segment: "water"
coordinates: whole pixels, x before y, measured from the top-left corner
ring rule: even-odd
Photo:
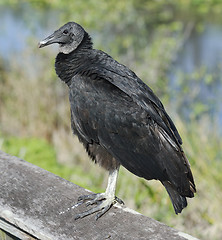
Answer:
[[[203,78],[207,76],[213,76],[215,82],[213,85],[207,84],[201,78],[196,84],[200,85],[200,90],[198,98],[205,104],[208,105],[209,109],[208,113],[217,120],[221,127],[222,119],[222,104],[221,106],[222,98],[222,46],[221,42],[222,36],[222,26],[216,25],[207,25],[202,33],[193,32],[183,47],[176,60],[176,64],[174,68],[174,72],[178,73],[179,72],[187,74],[191,74],[196,71],[200,71],[204,66],[205,72]],[[172,74],[172,79],[175,84],[176,79],[175,79],[178,74]],[[219,128],[222,134],[222,127]]]
[[[18,18],[12,10],[5,8],[7,9],[0,9],[0,17],[1,21],[0,30],[1,33],[0,38],[0,50],[1,56],[5,57],[3,58],[8,58],[9,55],[18,53],[24,49],[25,47],[27,37],[30,35],[30,30],[26,27],[23,19],[22,18]]]
[[[1,20],[0,29],[0,56],[7,59],[13,55],[17,55],[26,48],[27,42],[31,36],[31,38],[41,39],[45,37],[50,34],[54,26],[58,26],[58,20],[56,11],[37,11],[33,9],[27,4],[22,4],[19,8],[14,9],[6,7],[0,9],[0,22]],[[36,44],[37,47],[37,41]]]
[[[222,47],[221,43],[222,35],[222,26],[212,25],[206,25],[204,32],[200,33],[193,32],[184,46],[183,49],[178,58],[178,67],[189,73],[193,72],[197,68],[199,68],[204,65],[207,66],[210,71],[215,71],[215,66],[222,65]]]

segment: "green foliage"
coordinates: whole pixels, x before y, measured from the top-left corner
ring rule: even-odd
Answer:
[[[46,141],[42,139],[32,138],[25,138],[9,137],[7,138],[3,138],[2,145],[2,150],[12,155],[16,156],[32,163],[40,167],[48,170],[54,172],[59,171],[60,167],[56,161],[56,155],[54,149]]]
[[[89,172],[89,175],[85,174],[85,173],[81,165],[73,166],[67,166],[63,164],[58,163],[57,159],[56,152],[53,146],[43,139],[35,138],[28,138],[8,137],[4,137],[0,135],[0,148],[1,150],[25,160],[46,170],[55,174],[70,181],[72,181],[76,184],[83,186],[81,187],[89,188],[95,191],[102,190],[101,184],[102,182],[101,175],[94,178],[95,181],[93,183],[89,180],[93,178],[93,171]]]

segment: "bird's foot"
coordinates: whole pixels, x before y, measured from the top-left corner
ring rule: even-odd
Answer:
[[[97,193],[99,194],[84,195],[79,197],[78,200],[79,203],[82,204],[85,202],[86,202],[86,206],[94,205],[95,204],[96,206],[90,209],[89,210],[76,215],[75,218],[75,220],[79,219],[94,213],[97,212],[98,212],[96,215],[96,220],[102,216],[104,214],[117,202],[121,204],[124,204],[124,202],[120,199],[114,196],[112,196],[106,193]]]

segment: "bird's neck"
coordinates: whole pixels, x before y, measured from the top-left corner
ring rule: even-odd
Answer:
[[[89,52],[92,48],[92,42],[90,36],[86,32],[83,40],[77,48],[69,54],[59,53],[56,58],[55,65],[56,72],[59,78],[63,81],[69,86],[74,75],[77,74],[80,69],[86,64],[87,58]]]

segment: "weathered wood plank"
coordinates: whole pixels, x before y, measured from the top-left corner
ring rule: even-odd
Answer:
[[[180,232],[152,219],[151,219],[125,207],[119,206],[114,207],[100,219],[96,221],[94,214],[83,219],[74,220],[74,216],[79,212],[83,211],[83,206],[73,207],[77,201],[79,195],[87,194],[86,190],[51,173],[16,157],[10,156],[0,151],[0,217],[7,223],[4,227],[2,223],[0,228],[11,233],[13,228],[21,234],[29,234],[33,238],[19,237],[22,239],[32,239],[37,238],[43,240],[52,240],[95,239],[153,239],[177,240],[194,239],[190,236]]]
[[[37,239],[33,237],[29,235],[31,234],[26,233],[21,229],[20,229],[8,222],[1,218],[0,219],[0,229],[4,229],[4,232],[0,230],[0,240],[13,240],[17,239],[30,240],[35,240]],[[11,237],[11,235],[13,236],[15,237]]]

